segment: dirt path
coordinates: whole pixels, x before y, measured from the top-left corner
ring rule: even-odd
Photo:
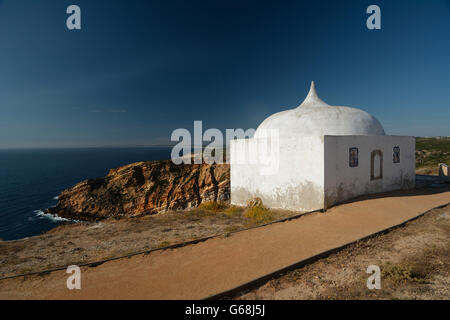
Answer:
[[[79,223],[67,225],[62,225],[42,235],[11,241],[0,241],[0,278],[58,268],[70,265],[88,265],[89,263],[151,250],[176,244],[224,234],[254,227],[263,223],[244,216],[243,208],[228,207],[217,211],[211,211],[201,208],[135,218],[109,219],[94,223]],[[299,215],[299,213],[280,210],[271,210],[270,213],[274,220],[279,220]]]
[[[419,190],[408,192],[399,192],[346,204],[331,209],[324,213],[314,213],[295,220],[237,233],[225,238],[215,238],[202,243],[172,250],[167,250],[106,263],[94,268],[82,268],[82,289],[70,291],[66,288],[67,274],[62,271],[43,276],[35,276],[0,281],[0,299],[201,299],[235,287],[325,251],[345,244],[403,222],[433,208],[450,202],[450,191],[446,189],[427,194]]]
[[[292,300],[331,299],[335,300],[352,299],[373,299],[377,300],[384,299],[394,300],[398,299],[443,300],[450,300],[450,204],[433,210],[399,228],[355,243],[326,257],[296,269],[276,275],[269,280],[247,288],[225,298],[233,299],[266,300]],[[381,290],[369,290],[366,283],[369,276],[366,272],[369,265],[376,265],[380,267],[381,273]]]

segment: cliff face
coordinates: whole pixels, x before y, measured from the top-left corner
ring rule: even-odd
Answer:
[[[106,177],[86,180],[61,193],[56,207],[48,209],[48,212],[64,217],[80,220],[96,220],[110,217],[127,216],[134,216],[195,207],[205,201],[228,201],[230,192],[229,165],[225,164],[177,165],[168,160],[166,161],[139,162],[115,169],[111,169]]]

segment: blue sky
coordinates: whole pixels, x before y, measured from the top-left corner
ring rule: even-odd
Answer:
[[[311,80],[315,80],[319,96],[329,104],[359,107],[369,112],[380,120],[389,135],[450,135],[450,0],[413,1],[234,1],[153,1],[131,0],[126,1],[60,0],[0,0],[0,148],[123,145],[143,145],[167,143],[173,130],[180,128],[193,130],[193,120],[203,120],[203,128],[255,128],[270,114],[297,106],[306,96]],[[80,5],[82,13],[82,31],[69,31],[66,27],[66,8],[71,4]],[[366,25],[366,9],[371,3],[381,7],[382,30],[367,30]]]

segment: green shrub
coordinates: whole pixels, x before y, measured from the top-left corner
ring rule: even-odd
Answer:
[[[234,226],[227,226],[224,230],[226,233],[230,233],[238,231],[241,229],[240,226],[232,225]]]
[[[244,214],[245,217],[251,219],[253,223],[258,224],[263,224],[271,222],[274,218],[272,212],[267,208],[263,206],[254,206],[254,207],[247,209]]]
[[[198,208],[201,209],[215,212],[222,211],[228,207],[228,205],[222,202],[210,201],[206,202],[202,202],[199,206]]]
[[[168,241],[162,241],[162,243],[161,241],[157,247],[158,248],[162,248],[166,247],[170,245],[170,242]]]
[[[422,270],[417,269],[407,265],[399,264],[392,264],[388,262],[381,268],[383,276],[395,283],[399,284],[409,282],[423,282],[426,277],[426,273],[422,272]]]
[[[240,207],[236,206],[231,206],[224,211],[227,215],[232,217],[235,216],[236,216],[243,212],[244,209]]]

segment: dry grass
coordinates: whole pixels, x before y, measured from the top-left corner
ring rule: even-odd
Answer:
[[[163,248],[169,246],[171,243],[168,241],[161,241],[158,246],[158,248]]]
[[[244,208],[236,206],[230,206],[229,208],[225,209],[224,213],[228,215],[229,216],[233,217],[238,216],[242,214],[244,210]]]
[[[14,241],[0,241],[0,277],[29,272],[39,271],[55,267],[92,262],[142,251],[161,248],[166,246],[216,235],[224,235],[258,225],[268,221],[263,217],[269,214],[259,215],[257,219],[248,218],[243,215],[245,208],[234,206],[229,206],[223,203],[215,203],[205,202],[198,208],[180,212],[175,212],[135,218],[110,219],[99,222],[62,225],[40,236]],[[276,219],[282,219],[299,213],[278,210],[269,215]]]
[[[245,217],[251,219],[251,221],[255,224],[265,224],[270,222],[274,220],[274,216],[273,212],[269,209],[263,206],[255,206],[247,209],[244,214]]]
[[[418,271],[413,271],[413,269],[410,265],[404,264],[393,264],[389,262],[381,266],[382,274],[382,278],[386,280],[391,281],[394,283],[399,284],[405,283],[410,281],[415,282],[423,282],[427,275],[422,268],[416,270]]]
[[[209,201],[208,202],[204,202],[199,205],[198,209],[201,209],[215,212],[219,212],[224,210],[228,208],[228,205],[225,203],[223,202]]]

